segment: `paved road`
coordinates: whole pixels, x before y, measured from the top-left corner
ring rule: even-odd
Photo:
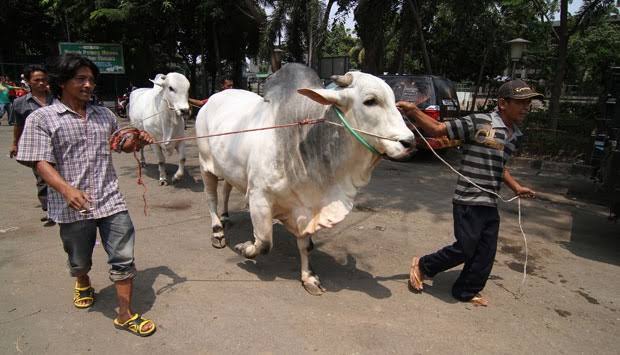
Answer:
[[[421,157],[410,163],[383,162],[374,174],[371,184],[361,191],[354,210],[339,226],[316,235],[312,263],[329,292],[319,298],[308,295],[298,281],[299,260],[295,242],[280,226],[276,226],[272,253],[249,262],[229,249],[217,250],[209,246],[210,225],[198,172],[196,147],[191,143],[188,157],[189,176],[177,186],[158,187],[154,153],[146,154],[151,163],[146,170],[148,217],[142,214],[141,188],[136,185],[136,167],[132,155],[114,155],[115,163],[137,232],[136,258],[140,273],[136,281],[134,309],[157,321],[160,329],[153,337],[142,339],[113,328],[114,289],[107,277],[105,253],[98,245],[91,274],[98,298],[92,310],[76,310],[71,303],[73,281],[67,275],[57,227],[42,227],[31,172],[3,155],[0,159],[2,193],[0,223],[0,353],[7,354],[208,353],[240,354],[245,353],[363,353],[582,353],[617,354],[620,344],[620,225],[609,224],[605,207],[590,202],[591,183],[583,178],[542,174],[519,167],[514,173],[518,178],[542,192],[540,200],[523,202],[523,224],[528,236],[530,255],[528,279],[523,294],[519,294],[523,256],[523,241],[518,228],[516,204],[502,205],[500,243],[492,276],[485,291],[492,303],[485,309],[457,302],[450,297],[450,286],[459,273],[457,269],[438,275],[419,296],[408,291],[406,282],[411,255],[430,252],[452,241],[451,197],[455,176],[433,159]],[[227,229],[230,245],[251,237],[250,219],[241,194],[232,193],[232,223]],[[0,125],[1,148],[8,152],[11,129]]]

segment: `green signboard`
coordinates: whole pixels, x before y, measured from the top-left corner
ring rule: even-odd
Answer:
[[[59,49],[60,55],[67,53],[76,53],[85,56],[94,62],[99,69],[101,74],[124,74],[125,72],[122,46],[119,44],[83,43],[59,42]]]

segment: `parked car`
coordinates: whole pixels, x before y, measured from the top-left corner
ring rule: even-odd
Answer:
[[[414,103],[429,116],[434,119],[441,122],[455,118],[460,117],[461,114],[455,87],[453,82],[443,77],[431,75],[386,75],[381,77],[393,89],[396,101],[408,101]],[[441,149],[458,146],[461,142],[457,140],[451,140],[447,137],[428,137],[424,135],[433,149]],[[428,150],[428,146],[421,139],[417,139],[417,144],[418,148]],[[406,120],[408,127],[415,133],[412,123]]]

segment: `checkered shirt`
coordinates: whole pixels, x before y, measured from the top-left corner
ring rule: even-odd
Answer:
[[[112,162],[111,152],[109,146],[109,137],[118,127],[115,117],[111,111],[103,106],[87,105],[85,120],[61,102],[38,109],[28,116],[19,144],[17,159],[22,164],[32,166],[38,161],[46,161],[52,164],[62,177],[72,186],[87,193],[93,201],[89,203],[92,211],[82,214],[71,208],[60,193],[49,186],[48,201],[48,212],[51,219],[59,223],[69,223],[81,220],[102,218],[127,210],[124,198],[119,190],[117,177]]]

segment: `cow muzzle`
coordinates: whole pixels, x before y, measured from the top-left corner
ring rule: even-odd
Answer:
[[[174,110],[177,116],[187,119],[189,117],[190,113],[190,109],[188,108],[175,108]]]
[[[412,135],[398,140],[398,142],[391,142],[391,146],[386,150],[386,154],[384,154],[384,158],[388,160],[395,161],[406,161],[410,159],[415,153],[417,151],[416,146],[415,137]]]

